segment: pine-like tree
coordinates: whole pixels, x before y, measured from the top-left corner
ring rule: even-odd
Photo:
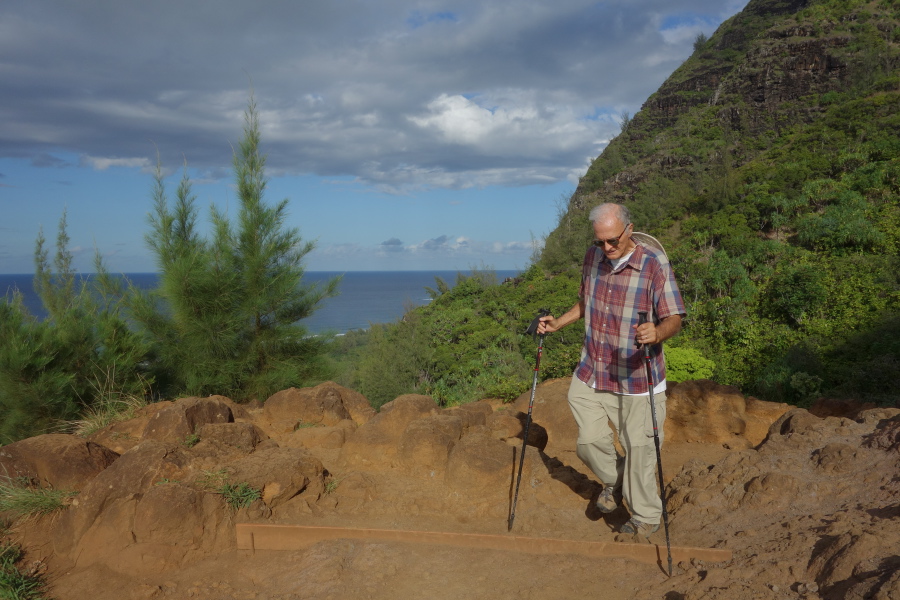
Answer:
[[[202,237],[197,229],[197,210],[186,171],[177,190],[174,206],[169,207],[160,167],[155,175],[154,204],[147,241],[156,256],[160,279],[159,288],[150,294],[135,293],[133,303],[134,316],[145,329],[153,345],[159,379],[168,393],[225,394],[237,400],[260,399],[287,387],[301,385],[323,376],[325,348],[321,339],[309,335],[299,321],[309,316],[325,298],[335,295],[339,278],[320,286],[303,283],[305,256],[314,248],[313,242],[303,241],[297,228],[286,227],[288,199],[270,207],[263,199],[266,186],[265,157],[260,151],[259,118],[252,95],[246,112],[243,136],[233,161],[240,210],[235,224],[216,208],[211,208],[211,238]]]
[[[77,418],[88,410],[102,410],[104,405],[132,396],[142,396],[149,381],[143,375],[141,365],[146,356],[146,348],[138,335],[130,329],[123,312],[123,284],[121,278],[111,276],[105,269],[99,254],[95,255],[93,277],[79,276],[73,268],[65,212],[60,219],[54,258],[51,262],[43,233],[39,233],[36,243],[34,286],[48,314],[42,322],[27,311],[19,294],[0,306],[0,435],[0,444],[62,427],[63,422]]]

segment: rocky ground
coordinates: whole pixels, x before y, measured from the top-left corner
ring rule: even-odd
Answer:
[[[575,426],[564,399],[569,380],[555,380],[539,385],[512,534],[506,530],[528,395],[509,405],[489,401],[443,410],[426,396],[402,396],[376,414],[360,394],[333,384],[280,392],[259,406],[240,406],[223,397],[189,398],[147,406],[134,419],[109,426],[87,440],[65,435],[39,436],[0,448],[0,471],[46,486],[80,491],[67,509],[52,516],[18,522],[9,534],[28,551],[24,567],[45,575],[49,595],[60,600],[163,598],[232,599],[421,598],[562,599],[592,597],[616,599],[849,598],[900,599],[900,411],[821,403],[810,412],[742,397],[736,390],[707,381],[685,382],[670,390],[663,452],[672,545],[731,549],[733,560],[711,564],[696,560],[679,562],[670,578],[662,565],[570,555],[538,555],[470,547],[344,539],[290,551],[237,550],[234,523],[249,522],[495,534],[576,540],[634,542],[614,532],[629,516],[624,508],[604,517],[591,507],[599,487],[574,454]],[[261,498],[235,511],[221,492],[225,483],[261,489]],[[666,549],[662,527],[649,541]]]

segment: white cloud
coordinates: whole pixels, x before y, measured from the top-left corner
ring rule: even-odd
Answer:
[[[103,171],[113,167],[140,168],[143,170],[149,170],[153,167],[153,163],[147,158],[142,157],[122,158],[97,157],[86,155],[82,157],[82,163],[87,165],[96,170]]]
[[[616,135],[618,125],[595,115],[635,112],[678,63],[690,55],[693,38],[743,7],[745,0],[619,0],[505,1],[448,0],[438,8],[413,0],[249,4],[235,0],[222,0],[213,14],[200,4],[161,0],[152,6],[103,0],[87,4],[52,0],[41,3],[0,3],[0,76],[4,80],[0,117],[6,125],[0,144],[0,157],[65,152],[89,157],[85,164],[97,169],[129,165],[123,157],[144,157],[155,165],[157,147],[165,166],[178,168],[184,160],[201,170],[230,164],[232,146],[240,136],[248,89],[253,86],[260,111],[269,168],[276,172],[352,177],[361,184],[396,193],[417,189],[526,184],[566,180],[599,150],[596,141]]]

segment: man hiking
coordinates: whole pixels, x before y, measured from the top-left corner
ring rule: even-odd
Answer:
[[[580,362],[574,373],[568,394],[568,402],[578,427],[577,454],[604,484],[595,505],[601,512],[610,513],[617,508],[623,496],[631,512],[631,519],[620,528],[621,533],[648,537],[658,529],[663,506],[657,487],[653,420],[643,345],[649,345],[654,393],[659,424],[665,421],[665,368],[662,343],[680,331],[685,308],[672,271],[660,250],[642,244],[632,237],[633,227],[629,212],[624,206],[609,203],[595,207],[589,214],[596,239],[584,257],[579,301],[562,316],[543,316],[537,329],[540,334],[556,331],[584,317],[585,335]],[[618,456],[608,422],[613,423],[626,454],[624,458]],[[639,324],[641,311],[649,316],[647,323]]]

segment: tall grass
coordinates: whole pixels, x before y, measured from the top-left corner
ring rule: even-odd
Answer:
[[[68,505],[68,500],[78,492],[31,487],[22,481],[11,479],[0,480],[0,512],[8,512],[17,517],[25,517],[49,514],[62,509]]]

